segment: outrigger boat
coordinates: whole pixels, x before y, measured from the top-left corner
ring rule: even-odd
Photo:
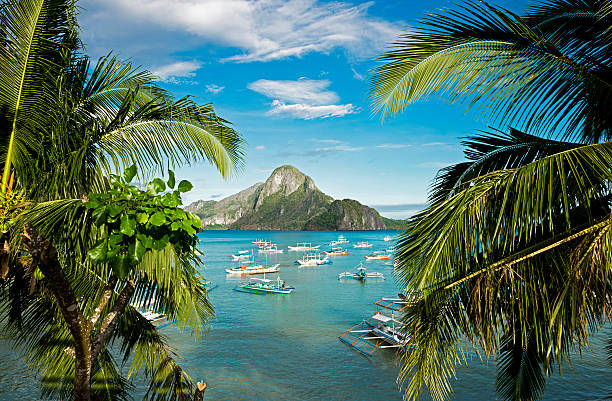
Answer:
[[[345,249],[343,249],[338,247],[335,247],[330,250],[331,251],[324,252],[329,256],[340,256],[348,255],[352,254]]]
[[[259,245],[268,242],[262,239],[257,239],[251,242],[251,243],[255,245]]]
[[[338,277],[339,280],[345,278],[350,278],[358,280],[363,280],[367,278],[380,278],[385,279],[384,275],[379,272],[367,272],[367,268],[360,263],[354,272],[344,272],[339,274]]]
[[[382,298],[374,303],[376,305],[390,312],[390,316],[378,310],[369,318],[357,325],[344,332],[339,338],[343,342],[367,356],[372,356],[377,349],[392,348],[402,348],[410,346],[410,339],[401,332],[402,322],[396,319],[396,316],[403,313],[405,308],[419,300],[419,297],[414,297],[410,299],[402,295],[398,298]]]
[[[358,242],[358,243],[353,245],[355,249],[356,248],[371,248],[372,246],[373,245],[367,242]]]
[[[250,255],[249,254],[250,250],[242,250],[237,252],[239,253],[236,255],[232,255],[232,258],[234,261],[247,260],[252,256]]]
[[[257,251],[260,253],[271,254],[276,254],[285,252],[281,249],[280,251],[277,247],[276,244],[272,244],[272,246],[261,248]]]
[[[285,282],[279,278],[278,276],[276,280],[255,278],[251,278],[247,283],[241,284],[234,288],[234,290],[242,292],[255,293],[261,294],[266,293],[289,294],[296,288],[287,286]]]
[[[320,246],[321,245],[314,246],[310,243],[298,243],[294,246],[288,246],[288,249],[292,251],[300,251],[317,250]]]
[[[387,235],[382,239],[386,242],[391,241],[392,241],[393,238],[391,236]]]
[[[390,254],[386,253],[378,251],[379,252],[374,252],[371,254],[365,256],[366,260],[384,260],[391,259],[394,257]]]
[[[330,263],[330,262],[327,256],[321,258],[321,254],[311,254],[309,255],[305,255],[300,259],[295,262],[302,266],[315,266],[322,265]]]
[[[331,241],[328,246],[332,246],[332,247],[337,245],[349,243],[349,242],[343,235],[339,235],[338,239],[336,240]]]
[[[238,274],[243,275],[257,274],[274,273],[279,271],[279,263],[272,266],[255,265],[254,260],[247,260],[249,261],[244,261],[241,265],[234,268],[226,269],[227,274]]]

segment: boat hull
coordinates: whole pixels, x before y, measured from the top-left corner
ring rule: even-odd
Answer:
[[[250,286],[239,286],[234,288],[235,291],[241,292],[261,294],[273,293],[278,294],[289,294],[295,289],[291,287],[284,289],[269,289],[261,288]]]
[[[277,265],[269,267],[264,268],[246,269],[235,268],[231,269],[226,269],[227,274],[244,275],[262,274],[267,273],[274,273],[279,271],[279,264],[277,264]]]

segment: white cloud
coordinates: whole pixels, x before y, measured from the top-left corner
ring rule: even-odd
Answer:
[[[424,162],[417,165],[417,167],[430,168],[439,168],[439,169],[447,167],[457,163],[451,162],[446,162],[432,161],[430,162]]]
[[[209,84],[205,86],[206,90],[206,91],[215,95],[219,93],[225,89],[225,86],[221,86],[214,84]]]
[[[263,145],[258,145],[257,147],[256,145],[254,149],[259,151],[260,150],[264,150],[265,148],[265,146]]]
[[[351,68],[351,70],[353,73],[353,77],[358,80],[363,81],[365,80],[365,76],[356,71],[354,68]]]
[[[447,146],[448,144],[449,143],[441,142],[431,142],[429,143],[424,143],[420,146],[426,147],[435,146]]]
[[[332,83],[327,80],[315,80],[303,78],[294,81],[284,80],[270,80],[262,79],[252,82],[246,86],[250,89],[271,98],[293,103],[302,103],[312,105],[327,105],[335,103],[339,100],[339,96],[334,92],[326,89]]]
[[[178,78],[192,78],[196,76],[195,71],[199,70],[201,66],[200,62],[192,61],[181,61],[153,68],[152,73],[158,77],[164,82],[177,83],[180,81]]]
[[[361,59],[371,57],[400,32],[399,25],[367,15],[373,1],[357,5],[346,2],[326,2],[314,0],[109,0],[105,4],[135,23],[143,22],[156,24],[165,28],[190,33],[206,40],[240,49],[243,53],[232,56],[226,60],[242,62],[253,61],[264,61],[302,56],[311,52],[328,53],[337,48],[345,49],[350,56]]]
[[[348,114],[352,114],[357,112],[357,108],[353,104],[335,105],[318,105],[296,104],[286,104],[285,102],[278,100],[274,100],[272,103],[272,108],[266,113],[269,115],[287,115],[308,120],[318,118],[342,117]]]
[[[303,77],[295,81],[283,80],[271,80],[261,79],[246,85],[249,89],[262,94],[272,99],[271,108],[266,115],[285,115],[308,120],[318,118],[340,117],[358,112],[357,108],[352,104],[336,104],[340,99],[336,93],[327,89],[331,82],[327,80],[311,80]]]
[[[410,147],[412,145],[404,144],[400,144],[388,143],[384,143],[386,144],[381,144],[376,146],[377,148],[390,149],[397,149]]]
[[[335,152],[339,151],[350,152],[355,152],[360,151],[364,149],[363,147],[354,147],[347,145],[337,145],[337,146],[318,148],[317,147],[314,151],[318,153],[323,152]]]
[[[334,139],[316,139],[317,142],[326,143],[334,144],[338,144],[342,143],[342,141]]]

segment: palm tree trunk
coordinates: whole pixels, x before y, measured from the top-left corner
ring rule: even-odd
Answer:
[[[89,347],[78,352],[78,347],[75,353],[75,371],[73,397],[75,401],[90,401],[91,397],[91,353]]]

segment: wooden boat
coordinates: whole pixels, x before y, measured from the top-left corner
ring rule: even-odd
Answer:
[[[386,242],[391,241],[392,241],[393,238],[391,236],[387,235],[382,239]]]
[[[310,243],[298,243],[294,246],[288,246],[289,251],[300,251],[317,250],[320,246],[321,245],[314,246]]]
[[[342,249],[338,247],[335,247],[330,250],[325,252],[327,256],[340,256],[349,255],[352,254],[345,249]]]
[[[358,242],[358,243],[353,245],[355,249],[356,248],[371,248],[372,246],[373,245],[367,242]]]
[[[244,261],[241,265],[234,268],[226,269],[227,274],[242,274],[246,275],[257,274],[274,273],[279,271],[280,263],[273,266],[265,266],[257,264],[258,265],[254,264],[254,260],[247,260],[249,261]]]
[[[283,253],[284,251],[277,248],[276,244],[272,244],[272,246],[267,247],[259,249],[258,252],[261,253],[270,254],[274,254]]]
[[[255,293],[263,294],[266,293],[289,294],[296,288],[287,286],[285,282],[279,278],[278,276],[276,280],[253,278],[246,283],[241,284],[234,288],[234,290],[242,292]]]
[[[358,280],[364,280],[368,278],[380,278],[385,279],[384,275],[379,272],[367,272],[367,268],[361,263],[355,268],[357,269],[353,272],[344,272],[339,274],[338,277],[339,280],[345,278],[350,278]]]
[[[307,255],[304,255],[304,256],[295,262],[302,266],[315,266],[322,265],[330,263],[330,262],[327,256],[321,257],[321,254],[311,254]]]
[[[381,252],[372,252],[374,253],[364,256],[367,260],[383,260],[392,259],[393,257],[392,255],[387,253]]]
[[[239,253],[236,255],[232,255],[232,258],[234,261],[247,260],[252,256],[250,255],[249,254],[250,250],[242,250],[237,252]]]
[[[329,246],[333,246],[332,247],[337,245],[349,243],[349,241],[342,235],[340,235],[337,240],[334,240],[329,243]]]

